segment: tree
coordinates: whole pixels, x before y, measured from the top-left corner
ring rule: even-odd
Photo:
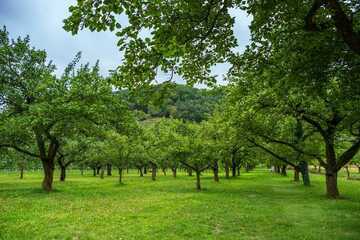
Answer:
[[[29,38],[19,38],[14,41],[10,40],[5,27],[0,33],[0,52],[1,56],[0,65],[0,101],[3,109],[0,115],[0,132],[2,139],[0,147],[13,149],[17,151],[39,159],[42,163],[44,171],[44,177],[42,186],[45,191],[52,191],[53,174],[56,156],[60,147],[60,138],[64,133],[63,129],[74,125],[81,120],[95,125],[99,119],[104,119],[106,108],[105,102],[111,97],[111,87],[105,79],[100,77],[98,64],[91,68],[87,64],[75,70],[76,63],[80,60],[80,53],[66,69],[62,77],[58,78],[53,75],[54,65],[46,61],[46,53],[30,47]]]

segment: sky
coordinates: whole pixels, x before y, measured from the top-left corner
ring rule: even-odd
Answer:
[[[118,49],[116,45],[117,39],[113,32],[91,32],[86,30],[80,31],[78,35],[73,36],[69,33],[63,30],[63,20],[69,15],[68,8],[70,5],[75,3],[75,0],[0,0],[0,25],[5,25],[12,38],[29,35],[30,37],[31,45],[37,48],[46,50],[48,55],[48,59],[53,61],[57,67],[56,74],[60,75],[69,62],[73,59],[77,52],[82,51],[82,62],[89,62],[93,64],[99,59],[102,74],[107,75],[109,70],[114,69],[121,63],[122,54]],[[248,25],[250,24],[251,18],[239,10],[232,10],[231,13],[236,18],[234,30],[239,46],[237,50],[242,51],[249,42],[250,35]],[[219,64],[213,68],[213,73],[219,76],[218,79],[222,84],[222,77],[228,70],[228,64]],[[164,74],[159,74],[158,80],[160,82],[169,78]],[[181,78],[177,77],[176,82],[182,82]]]

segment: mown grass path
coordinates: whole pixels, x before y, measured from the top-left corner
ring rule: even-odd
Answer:
[[[339,187],[343,198],[338,200],[327,200],[324,195],[323,175],[311,175],[312,187],[307,188],[292,182],[292,178],[279,176],[264,170],[257,170],[250,173],[244,173],[236,179],[220,179],[219,183],[214,183],[209,172],[202,177],[203,192],[195,192],[195,178],[180,174],[176,180],[169,176],[159,176],[156,182],[152,182],[150,176],[138,177],[135,172],[124,176],[124,185],[117,184],[117,176],[107,177],[103,180],[90,176],[90,170],[87,176],[80,176],[76,170],[70,172],[65,183],[55,182],[55,191],[49,194],[43,193],[40,189],[41,173],[27,173],[24,180],[19,180],[17,175],[0,173],[0,239],[150,239],[284,239],[345,240],[360,240],[360,181],[348,181],[343,178],[339,179]]]

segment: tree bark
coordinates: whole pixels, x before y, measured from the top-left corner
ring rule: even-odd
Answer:
[[[42,163],[44,172],[44,176],[42,184],[42,188],[47,192],[53,191],[52,190],[53,179],[54,165],[54,159],[44,159],[46,160],[42,160]]]
[[[122,183],[122,175],[123,169],[121,168],[118,169],[119,173],[119,183]]]
[[[177,168],[171,168],[173,175],[174,178],[178,177],[177,176]]]
[[[201,172],[198,170],[196,170],[196,188],[199,192],[201,189],[200,180],[200,176]]]
[[[190,168],[188,168],[188,176],[192,176],[192,169]]]
[[[300,171],[298,167],[295,167],[294,170],[294,182],[299,182],[300,180],[299,173]]]
[[[108,164],[106,165],[107,169],[107,176],[112,176],[112,165],[110,164]]]
[[[332,171],[326,170],[326,192],[328,197],[334,199],[339,197],[339,193],[337,183],[337,173]]]
[[[96,168],[93,168],[93,176],[96,176],[97,174]]]
[[[101,167],[100,172],[100,178],[103,179],[104,179],[104,171],[105,173],[104,168],[105,167]]]
[[[230,175],[229,163],[226,159],[225,163],[225,167],[224,165],[225,171],[225,176],[227,179],[231,176]]]
[[[302,178],[304,186],[310,186],[310,182],[309,171],[308,162],[304,161],[301,161],[299,165],[301,174],[302,174]]]
[[[156,180],[156,176],[157,166],[155,164],[151,164],[152,172],[152,180],[155,181]]]
[[[216,161],[215,160],[213,168],[214,180],[215,182],[219,182],[219,174],[218,176],[219,171],[218,162]]]
[[[145,174],[146,176],[147,172],[147,167],[145,165],[144,168],[143,174]]]
[[[20,169],[20,179],[23,179],[24,172],[24,168],[22,166]]]
[[[351,178],[349,168],[349,166],[345,166],[345,168],[347,175],[347,179],[350,179]]]
[[[60,181],[64,182],[66,177],[66,167],[64,166],[60,166]]]
[[[281,170],[281,175],[283,176],[287,176],[286,168],[287,166],[286,165],[282,165]]]

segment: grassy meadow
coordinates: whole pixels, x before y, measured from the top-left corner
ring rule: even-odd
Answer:
[[[349,181],[342,177],[339,180],[339,186],[342,196],[340,200],[328,200],[324,194],[324,176],[311,174],[312,186],[306,187],[292,181],[292,176],[284,177],[260,169],[247,173],[242,173],[240,177],[229,179],[221,178],[219,183],[213,182],[210,171],[202,176],[202,192],[195,191],[195,177],[190,177],[181,172],[175,180],[168,171],[168,177],[160,173],[156,182],[151,181],[150,174],[141,178],[135,170],[124,176],[124,184],[119,184],[116,175],[103,179],[91,176],[91,170],[82,177],[77,170],[69,170],[66,182],[59,182],[57,175],[54,185],[55,191],[49,194],[43,192],[40,187],[42,172],[26,173],[23,180],[18,179],[18,173],[0,173],[0,239],[202,239],[274,239],[355,240],[360,239],[360,181]]]

